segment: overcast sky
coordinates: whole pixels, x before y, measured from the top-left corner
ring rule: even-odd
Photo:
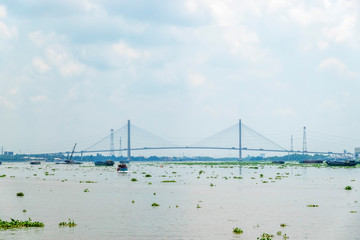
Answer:
[[[356,0],[261,0],[257,1],[239,0],[126,1],[92,0],[33,0],[29,1],[11,0],[0,0],[0,144],[4,149],[17,152],[52,151],[70,150],[75,141],[85,148],[109,133],[110,128],[119,129],[129,118],[135,125],[175,142],[190,143],[213,134],[234,124],[241,118],[243,123],[285,147],[290,148],[290,135],[294,133],[294,144],[297,149],[302,148],[302,127],[307,126],[308,150],[341,151],[346,148],[352,152],[354,146],[360,145],[360,15],[360,2]]]

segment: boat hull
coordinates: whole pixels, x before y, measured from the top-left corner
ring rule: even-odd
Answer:
[[[116,171],[121,172],[127,172],[128,170],[128,168],[120,168]]]
[[[116,163],[113,161],[95,161],[94,164],[96,166],[112,166]]]
[[[328,161],[326,162],[328,166],[354,166],[358,163],[357,162],[353,161],[344,162],[332,161]]]
[[[300,163],[323,163],[323,160],[303,160],[305,161],[300,161]]]

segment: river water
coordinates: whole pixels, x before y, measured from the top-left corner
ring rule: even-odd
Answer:
[[[280,165],[264,164],[245,164],[241,166],[235,164],[188,163],[180,164],[152,162],[148,163],[130,163],[129,173],[117,173],[114,167],[94,167],[92,162],[81,165],[56,165],[51,162],[36,166],[31,166],[27,163],[4,163],[0,167],[0,175],[7,175],[0,178],[0,219],[8,221],[12,218],[26,221],[30,216],[33,221],[40,221],[46,224],[44,228],[0,230],[0,239],[231,239],[256,239],[264,233],[274,234],[274,239],[283,239],[284,233],[291,239],[360,239],[360,167],[347,168],[291,164]],[[72,228],[58,226],[59,222],[74,220],[77,226]],[[243,234],[237,235],[232,232],[235,227],[242,228]],[[25,197],[17,197],[16,192],[23,192]],[[351,186],[352,190],[344,190],[345,186]],[[158,203],[159,207],[152,207],[152,203]],[[318,207],[308,207],[308,205],[318,205]],[[152,177],[144,177],[149,173]],[[281,230],[281,236],[276,235]],[[134,177],[137,181],[131,181]]]

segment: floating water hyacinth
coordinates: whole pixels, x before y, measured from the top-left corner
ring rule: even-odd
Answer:
[[[19,228],[38,227],[43,227],[45,226],[44,223],[38,222],[32,222],[31,218],[29,218],[29,220],[24,221],[16,220],[11,218],[11,221],[4,221],[0,219],[0,229],[4,229],[4,230],[8,229]]]
[[[243,232],[243,230],[239,228],[235,227],[237,228],[233,228],[233,233],[238,234],[242,234]]]
[[[74,227],[78,225],[74,222],[74,220],[69,219],[68,218],[69,222],[61,222],[59,223],[59,227],[66,227],[64,226],[70,227]]]

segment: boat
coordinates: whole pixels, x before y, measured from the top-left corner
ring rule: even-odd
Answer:
[[[284,164],[286,162],[282,161],[272,161],[273,164]]]
[[[39,161],[30,161],[30,164],[33,165],[39,165],[42,163]]]
[[[96,161],[94,162],[95,166],[112,166],[116,163],[115,162],[111,160],[106,160],[108,161]]]
[[[300,161],[299,163],[323,163],[323,160],[302,160],[304,161]]]
[[[128,170],[128,169],[127,165],[123,162],[122,161],[119,165],[118,163],[117,172],[127,172]]]
[[[353,166],[357,165],[357,162],[354,160],[340,161],[342,160],[334,160],[330,161],[326,161],[327,165],[330,166]]]

